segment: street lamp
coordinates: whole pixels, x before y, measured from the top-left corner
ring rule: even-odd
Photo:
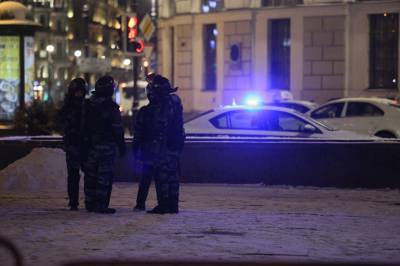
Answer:
[[[55,49],[54,45],[49,44],[49,45],[46,46],[46,49],[48,57],[48,98],[51,102],[52,99],[51,94],[53,75],[53,61],[51,55],[54,51]]]
[[[75,57],[79,58],[82,54],[81,50],[75,50],[74,55]]]
[[[53,45],[50,44],[46,46],[46,51],[50,53],[53,53],[55,49],[54,45]]]
[[[131,59],[127,58],[126,57],[123,61],[123,65],[126,67],[130,67],[129,66],[131,63]]]

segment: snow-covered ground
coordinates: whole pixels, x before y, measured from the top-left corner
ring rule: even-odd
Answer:
[[[181,212],[177,215],[152,215],[132,211],[137,190],[137,183],[115,183],[111,205],[117,208],[116,215],[105,215],[88,213],[83,210],[72,212],[66,210],[65,170],[62,150],[34,149],[31,154],[0,171],[0,234],[14,241],[23,254],[26,265],[60,265],[65,262],[83,259],[187,260],[270,261],[377,262],[400,262],[400,194],[398,190],[379,190],[291,187],[268,187],[258,185],[181,184]],[[0,265],[11,265],[11,257],[0,248]],[[148,203],[149,208],[156,204],[153,186]]]

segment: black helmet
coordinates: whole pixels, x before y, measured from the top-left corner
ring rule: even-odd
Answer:
[[[96,81],[95,86],[95,91],[93,91],[93,94],[98,95],[96,96],[110,97],[113,95],[116,88],[116,84],[114,80],[111,76],[106,76],[108,75],[101,77]]]
[[[151,94],[159,96],[166,95],[176,91],[178,89],[172,87],[168,79],[160,75],[156,74],[151,74],[146,78],[149,83],[147,87],[146,88],[148,94]]]
[[[83,95],[87,95],[86,94],[88,90],[88,86],[85,80],[81,78],[74,78],[70,83],[68,87],[68,95],[74,95],[75,92],[80,90],[81,92],[82,90]]]

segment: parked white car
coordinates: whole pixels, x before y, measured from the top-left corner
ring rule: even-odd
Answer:
[[[258,137],[262,138],[269,137],[301,138],[332,139],[346,139],[351,140],[368,139],[368,137],[352,132],[333,129],[298,112],[290,109],[280,107],[268,106],[247,107],[245,106],[230,106],[210,110],[186,122],[184,126],[188,137],[195,136],[200,137]]]
[[[268,103],[265,104],[268,105],[274,106],[283,107],[295,110],[301,113],[305,113],[316,108],[318,106],[316,103],[308,101],[289,100],[285,100],[283,101],[279,101]]]
[[[385,138],[400,138],[400,106],[396,101],[380,98],[343,98],[325,103],[316,109],[309,112],[308,114],[313,118],[337,128],[356,132],[362,134],[366,134],[370,136],[375,136]]]

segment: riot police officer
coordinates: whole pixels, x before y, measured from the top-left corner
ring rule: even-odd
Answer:
[[[81,162],[82,164],[82,156],[86,152],[82,150],[82,133],[81,128],[82,116],[82,112],[85,96],[87,92],[87,84],[83,78],[75,78],[70,82],[65,100],[60,112],[61,123],[63,127],[63,141],[66,154],[66,161],[68,177],[67,178],[68,194],[70,210],[78,210],[79,200],[79,189]]]
[[[87,211],[100,213],[111,214],[115,213],[115,209],[109,207],[110,198],[112,189],[113,177],[113,167],[117,149],[122,157],[126,152],[124,134],[119,107],[113,100],[112,97],[116,88],[116,84],[113,78],[109,76],[103,76],[96,81],[95,90],[85,106],[85,120],[84,124],[85,142],[88,149],[87,159],[84,164],[85,178],[85,206]]]
[[[158,205],[148,213],[160,214],[171,213],[178,213],[179,209],[178,205],[179,197],[179,184],[178,175],[180,154],[183,147],[185,136],[183,126],[183,110],[180,98],[174,93],[178,89],[172,87],[168,79],[160,75],[152,75],[148,77],[149,84],[146,88],[149,104],[141,108],[136,117],[134,132],[133,148],[136,159],[142,162],[143,166],[143,170],[138,192],[136,204],[134,210],[145,210],[145,203],[152,179],[155,180]]]

